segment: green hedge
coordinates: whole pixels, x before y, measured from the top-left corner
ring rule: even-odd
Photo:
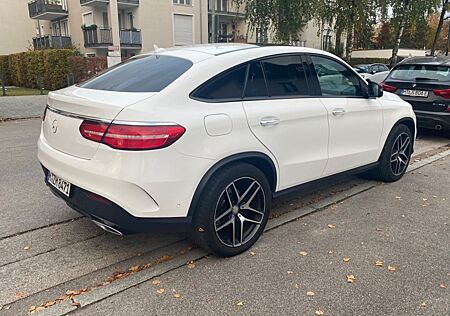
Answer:
[[[70,83],[76,83],[85,80],[106,68],[106,57],[97,57],[92,59],[88,57],[82,57],[76,50],[68,49],[54,49],[50,50],[39,50],[14,54],[6,56],[0,56],[0,73],[5,79],[7,85],[11,85],[29,88],[38,88],[40,85],[47,90],[56,90],[65,87]]]
[[[354,66],[354,65],[361,64],[371,64],[375,63],[388,64],[390,63],[390,59],[380,58],[351,58],[350,64]]]

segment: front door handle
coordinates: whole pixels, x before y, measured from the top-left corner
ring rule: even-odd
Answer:
[[[332,113],[335,116],[340,116],[344,115],[346,111],[344,110],[346,109],[341,108],[337,108],[333,110]]]
[[[264,127],[269,126],[273,126],[279,124],[280,121],[279,118],[271,116],[272,117],[265,117],[260,120],[260,125]]]

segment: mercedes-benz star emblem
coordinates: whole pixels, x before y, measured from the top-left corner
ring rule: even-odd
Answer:
[[[55,120],[53,120],[51,127],[53,133],[56,133],[58,129],[58,122],[55,118]]]

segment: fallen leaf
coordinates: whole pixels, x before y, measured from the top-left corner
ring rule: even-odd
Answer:
[[[329,227],[327,228],[334,229],[336,226],[332,224],[328,224],[327,226]]]
[[[242,301],[239,302],[235,305],[239,306],[243,306],[244,304],[244,302]]]
[[[19,299],[24,297],[25,293],[23,291],[19,291],[15,293],[16,298]]]
[[[383,261],[379,260],[378,259],[375,263],[375,266],[380,267],[384,266],[383,265]]]
[[[139,271],[140,267],[140,265],[136,265],[132,266],[130,269],[129,267],[129,271],[134,272],[135,272]]]
[[[446,288],[445,284],[440,284],[439,287],[445,289]]]
[[[314,296],[315,294],[315,292],[311,291],[306,292],[306,295],[309,296]]]
[[[426,307],[427,306],[426,302],[423,302],[421,305],[421,307]]]
[[[349,262],[350,260],[350,258],[348,257],[344,257],[343,260],[345,262]]]
[[[295,284],[295,288],[298,289],[299,287],[299,285],[297,284]]]
[[[331,205],[330,208],[332,210],[336,210],[338,207],[336,203],[335,203]]]
[[[163,294],[165,291],[165,289],[161,288],[156,291],[158,294]]]
[[[349,283],[353,283],[355,280],[356,279],[354,275],[347,275],[347,282]]]
[[[422,198],[423,201],[427,201],[429,199],[425,198]]]
[[[401,197],[399,196],[394,197],[399,200],[401,200]]]
[[[205,230],[203,228],[199,227],[198,230],[200,232],[204,232]]]
[[[393,272],[397,271],[396,270],[396,268],[392,266],[388,265],[388,271]]]
[[[315,313],[315,315],[321,316],[325,314],[324,313],[322,310],[316,310]]]
[[[190,269],[191,269],[195,268],[195,264],[193,263],[191,263],[186,266]]]
[[[380,228],[376,228],[377,233],[378,232],[382,232],[384,230]]]
[[[26,246],[22,249],[27,250],[31,249],[30,248],[30,246]]]
[[[76,293],[76,291],[72,290],[67,290],[65,294],[68,295],[75,295]]]
[[[9,306],[4,306],[5,311],[6,310],[9,310],[11,307],[11,305],[7,305]]]
[[[178,299],[181,298],[181,294],[177,293],[176,293],[172,295],[174,296],[173,297]]]
[[[251,256],[255,256],[257,254],[255,252],[251,251],[250,254]]]
[[[293,271],[287,271],[287,274],[293,274]]]
[[[47,307],[45,308],[52,306],[56,304],[56,301],[48,301],[50,302],[46,302],[44,305],[44,307]]]
[[[333,252],[334,251],[330,250],[329,249],[328,254],[333,254]]]
[[[307,256],[309,254],[305,251],[301,251],[300,250],[299,255],[303,256]]]
[[[71,305],[77,307],[77,308],[82,306],[81,305],[79,302],[73,301],[72,301]]]
[[[158,285],[162,282],[160,280],[156,279],[157,280],[153,280],[152,283],[154,285]]]

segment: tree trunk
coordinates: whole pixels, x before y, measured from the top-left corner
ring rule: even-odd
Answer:
[[[392,55],[390,63],[391,66],[394,66],[397,62],[398,53],[400,44],[401,44],[401,38],[402,38],[406,22],[407,15],[409,11],[410,0],[406,0],[408,1],[405,1],[404,10],[400,18],[399,28],[397,32],[395,42],[394,41],[394,46],[392,51]]]
[[[433,56],[435,55],[436,47],[439,36],[442,29],[443,24],[446,11],[448,2],[448,0],[443,0],[442,9],[439,22],[435,35],[433,43],[431,50],[431,56]]]
[[[346,51],[346,58],[345,58],[347,62],[350,62],[352,57],[353,48],[354,30],[354,25],[353,22],[349,28],[348,28],[347,32]]]
[[[336,36],[335,41],[335,50],[336,54],[340,57],[342,57],[342,50],[341,45],[342,28],[337,26],[335,36]]]

